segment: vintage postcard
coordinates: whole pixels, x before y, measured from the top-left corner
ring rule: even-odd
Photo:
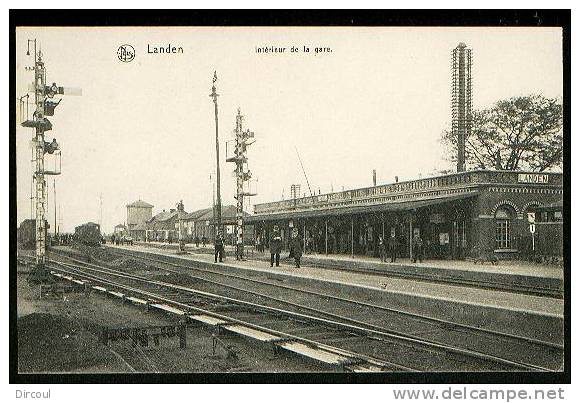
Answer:
[[[569,196],[567,94],[569,71],[566,14],[528,12],[519,17],[528,23],[447,25],[370,23],[282,24],[182,24],[52,24],[18,23],[14,24],[13,141],[15,162],[14,259],[10,264],[17,351],[13,368],[22,381],[54,376],[131,381],[137,374],[171,382],[212,381],[325,382],[336,376],[348,383],[363,375],[373,382],[410,381],[419,374],[441,381],[481,380],[498,375],[507,384],[527,379],[549,383],[566,380],[566,312],[569,265]]]

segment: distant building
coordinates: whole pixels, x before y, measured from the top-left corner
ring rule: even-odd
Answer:
[[[188,214],[184,217],[184,221],[187,237],[193,240],[196,236],[201,239],[204,235],[209,238],[209,232],[207,233],[204,232],[207,220],[204,221],[201,217],[206,217],[208,213],[213,216],[213,208],[209,208],[201,209]]]
[[[211,241],[215,236],[215,232],[214,209],[210,207],[189,213],[175,209],[159,212],[144,223],[133,226],[133,233],[136,240],[163,241],[177,242],[179,238],[179,226],[180,220],[183,220],[183,237],[186,242],[192,242],[197,236],[200,240],[204,237]],[[227,205],[222,207],[222,223],[224,226],[226,242],[232,242],[236,220],[236,206],[232,205]],[[244,233],[244,237],[253,240],[253,232],[251,228]],[[249,216],[248,212],[243,216]]]
[[[213,240],[215,236],[215,224],[213,208],[207,208],[190,213],[184,218],[187,231],[188,237],[192,239],[196,237],[201,238],[205,237],[210,240]],[[233,235],[236,223],[236,206],[232,205],[222,206],[222,224],[224,227],[224,234],[227,244],[231,243],[234,239]],[[253,232],[251,227],[244,234],[244,238],[253,239]],[[244,212],[244,216],[249,216],[249,213]]]
[[[126,226],[122,224],[119,224],[114,227],[114,234],[117,235],[122,235],[126,233],[127,229],[127,227]]]
[[[164,210],[154,216],[146,222],[146,239],[154,241],[177,241],[178,237],[178,231],[176,227],[178,223],[178,212],[176,209],[172,209],[168,212]]]
[[[142,200],[139,200],[127,205],[127,218],[126,222],[128,231],[130,235],[134,237],[135,239],[144,238],[145,234],[145,223],[152,218],[152,210],[154,206]]]

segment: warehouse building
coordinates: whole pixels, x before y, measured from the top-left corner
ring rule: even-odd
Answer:
[[[255,226],[256,235],[267,242],[274,225],[278,225],[287,248],[290,230],[298,228],[304,240],[306,250],[318,253],[378,256],[379,235],[387,238],[392,234],[398,238],[398,256],[412,257],[411,241],[416,234],[423,238],[425,255],[429,258],[457,259],[491,253],[500,258],[514,258],[529,249],[530,235],[529,218],[539,207],[561,203],[563,196],[563,177],[561,173],[540,173],[513,171],[475,170],[427,178],[255,205],[254,215],[245,218],[245,224]]]

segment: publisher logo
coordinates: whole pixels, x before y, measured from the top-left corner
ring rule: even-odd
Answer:
[[[131,62],[135,57],[135,50],[132,45],[125,44],[118,47],[117,53],[118,59],[122,61],[123,62]]]

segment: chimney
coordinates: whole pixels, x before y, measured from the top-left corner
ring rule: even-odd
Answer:
[[[471,50],[464,43],[460,43],[452,52],[452,134],[457,138],[457,172],[462,172],[466,170],[465,161],[465,140],[471,131],[472,107],[472,76],[471,72],[472,68],[472,55]]]
[[[373,187],[376,187],[377,183],[376,178],[376,169],[373,169]]]
[[[399,181],[399,180],[398,176],[395,176],[395,183],[398,183]]]

